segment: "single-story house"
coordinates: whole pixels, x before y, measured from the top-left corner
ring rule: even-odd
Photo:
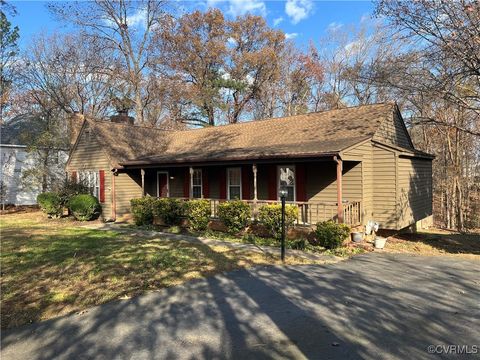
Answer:
[[[170,130],[133,125],[133,119],[125,115],[114,116],[110,121],[98,121],[77,116],[73,120],[80,128],[66,165],[70,176],[87,180],[102,203],[104,219],[123,220],[130,216],[130,200],[143,196],[210,199],[214,218],[219,202],[238,198],[248,202],[254,207],[279,201],[279,189],[284,186],[288,191],[287,201],[300,207],[298,224],[311,225],[322,220],[332,219],[354,226],[374,220],[384,229],[402,229],[432,216],[432,156],[415,149],[397,105],[393,103],[382,103],[307,114],[189,130]]]

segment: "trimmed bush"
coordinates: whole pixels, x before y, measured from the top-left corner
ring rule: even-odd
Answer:
[[[153,205],[153,215],[159,217],[163,219],[166,225],[178,225],[185,213],[185,203],[180,200],[172,198],[160,198],[155,201]]]
[[[96,218],[100,215],[101,209],[100,203],[97,198],[89,194],[79,194],[71,197],[68,204],[69,208],[75,219],[82,221],[86,221],[91,220]]]
[[[187,202],[187,214],[189,222],[189,229],[196,231],[202,231],[206,230],[210,219],[211,211],[211,206],[209,200],[191,200]]]
[[[259,208],[258,218],[261,224],[265,226],[272,236],[277,239],[281,238],[281,234],[282,230],[281,225],[281,210],[282,208],[280,204],[273,204],[271,205],[264,205]],[[298,207],[293,205],[286,205],[285,214],[285,227],[286,231],[293,226],[298,216]]]
[[[63,206],[62,201],[58,193],[54,192],[45,192],[37,195],[37,202],[41,209],[48,215],[52,217],[57,218],[61,216],[63,212]]]
[[[350,227],[344,224],[338,224],[332,221],[325,221],[317,223],[315,232],[316,238],[318,241],[319,245],[324,247],[328,249],[335,249],[341,246],[344,240],[348,237],[350,233]]]
[[[68,206],[69,201],[73,196],[81,194],[89,194],[90,192],[89,188],[83,183],[74,181],[67,179],[58,190],[58,194],[60,197],[61,201],[64,206]]]
[[[229,233],[237,234],[247,226],[251,218],[251,211],[250,206],[246,203],[240,200],[231,201],[220,203],[218,207],[218,214],[219,218],[224,224],[227,228]]]
[[[136,225],[151,225],[153,222],[153,211],[154,205],[157,199],[152,197],[144,197],[131,200],[131,211]]]

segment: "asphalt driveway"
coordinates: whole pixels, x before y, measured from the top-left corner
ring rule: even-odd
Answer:
[[[438,358],[445,355],[428,355],[428,345],[469,345],[480,345],[480,262],[441,257],[415,257],[407,255],[369,254],[328,266],[314,266],[266,267],[237,271],[205,279],[131,299],[111,303],[90,309],[89,311],[3,332],[2,337],[2,359],[50,359],[55,358],[84,359],[170,359],[229,358],[242,359],[265,358],[368,359],[405,359]]]

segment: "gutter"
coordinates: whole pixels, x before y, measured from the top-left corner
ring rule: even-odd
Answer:
[[[175,161],[161,162],[163,161],[134,160],[120,163],[118,169],[133,168],[143,166],[155,166],[162,165],[160,166],[177,165],[202,164],[210,164],[227,163],[239,161],[265,161],[286,159],[319,158],[331,158],[335,156],[339,156],[339,150],[334,152],[322,153],[286,154],[286,155],[255,157],[247,156],[228,158],[223,158],[211,160],[205,159],[201,159],[195,160],[187,159]]]

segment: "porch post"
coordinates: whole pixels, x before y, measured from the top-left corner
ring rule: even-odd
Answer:
[[[146,196],[145,195],[145,178],[144,180],[145,175],[145,171],[142,167],[141,172],[141,179],[142,193],[142,197]]]
[[[252,168],[253,173],[254,189],[253,209],[252,214],[253,218],[256,219],[257,217],[257,202],[258,198],[257,189],[257,165],[253,163]]]
[[[193,196],[193,174],[194,172],[193,167],[190,166],[189,169],[190,176],[189,193],[189,198],[191,199]]]
[[[254,183],[254,201],[256,202],[258,200],[257,191],[257,165],[255,164],[253,164],[252,167],[254,178],[253,177]]]
[[[339,158],[336,156],[334,156],[334,159],[337,165],[336,166],[336,172],[337,194],[337,215],[338,223],[343,223],[344,221],[343,210],[343,205],[342,198],[343,200],[342,185],[342,179],[343,161]]]

